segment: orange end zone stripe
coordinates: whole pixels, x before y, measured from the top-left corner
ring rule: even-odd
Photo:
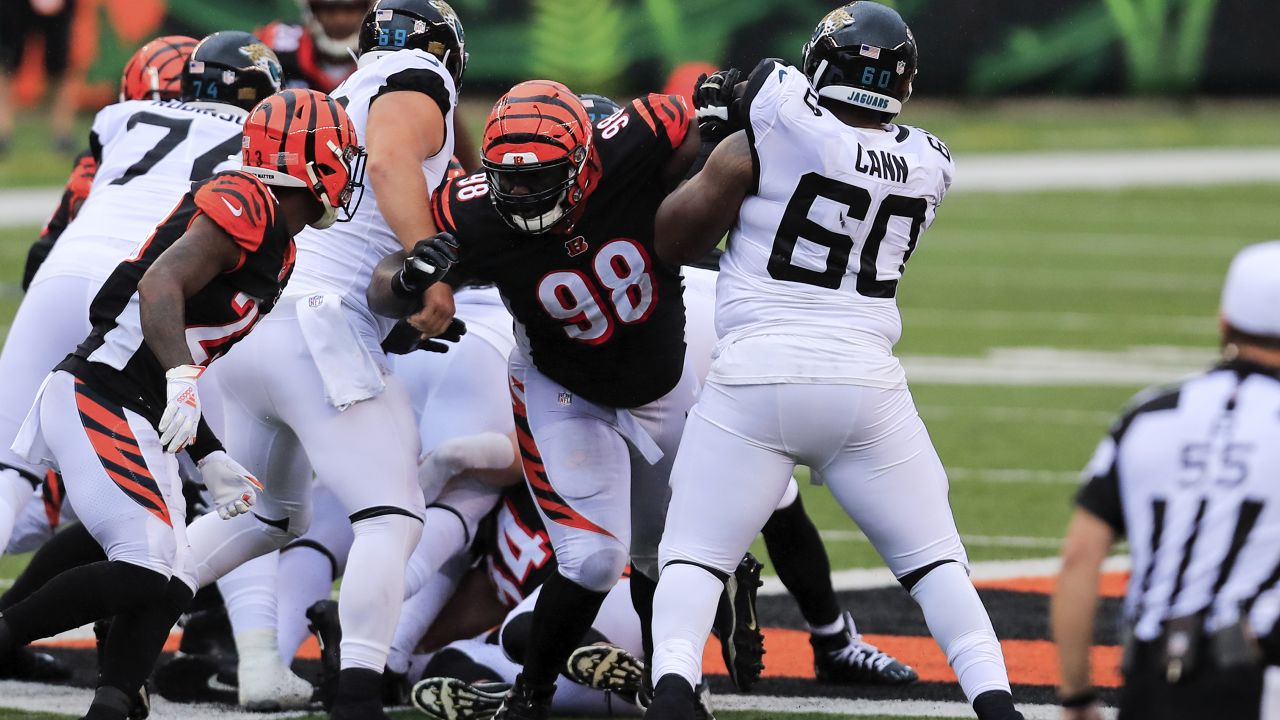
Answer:
[[[1033,685],[1056,685],[1058,678],[1058,662],[1055,647],[1048,641],[1006,640],[1001,643],[1011,680],[1014,684]],[[806,632],[766,627],[765,678],[813,678],[812,652]],[[867,641],[894,655],[917,670],[922,681],[954,683],[956,678],[932,638],[882,635],[864,635]],[[1115,646],[1094,646],[1091,656],[1095,684],[1101,687],[1119,687],[1122,681],[1118,671],[1121,655],[1120,648]],[[709,674],[726,675],[717,641],[709,638],[704,655],[704,671]],[[53,647],[92,650],[96,643],[90,639],[41,641],[34,644]],[[298,659],[319,660],[320,649],[312,635],[306,639],[298,653]],[[165,652],[176,652],[182,634],[172,633],[166,643]]]
[[[1054,591],[1057,579],[1052,575],[1042,577],[1025,577],[994,581],[978,581],[974,583],[977,588],[1042,594],[1051,595]],[[1125,594],[1130,575],[1128,572],[1111,572],[1102,574],[1099,587],[1101,597],[1116,598],[1122,598]]]
[[[1041,640],[1005,640],[1001,643],[1011,683],[1027,685],[1056,685],[1059,678],[1059,666],[1056,648],[1052,642]],[[942,652],[931,637],[879,635],[867,634],[865,639],[914,668],[919,673],[920,681],[954,683],[956,679]],[[808,632],[776,628],[766,628],[765,678],[814,678],[812,653]],[[1118,687],[1123,683],[1119,671],[1122,650],[1117,646],[1094,646],[1090,652],[1095,684],[1101,687]],[[705,672],[713,674],[727,675],[717,642],[712,638],[705,648],[703,664]]]

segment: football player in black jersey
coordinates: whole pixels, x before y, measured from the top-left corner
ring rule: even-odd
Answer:
[[[115,617],[88,720],[124,720],[175,621],[192,596],[181,487],[175,454],[185,449],[195,461],[222,517],[248,512],[261,485],[225,452],[202,418],[196,381],[210,363],[225,353],[271,309],[289,277],[296,256],[292,237],[305,225],[332,222],[339,209],[349,211],[361,151],[352,124],[339,104],[318,92],[292,90],[260,102],[244,123],[243,170],[222,172],[196,184],[132,257],[118,265],[91,305],[92,333],[48,376],[14,447],[30,460],[55,462],[84,524],[107,552],[107,560],[65,571],[0,616],[0,652],[104,617]]]
[[[684,309],[678,272],[654,259],[653,219],[657,206],[688,170],[698,152],[699,135],[682,98],[659,95],[642,96],[594,128],[580,99],[559,82],[531,81],[516,86],[498,102],[488,120],[482,146],[484,173],[450,181],[432,199],[436,225],[458,239],[460,263],[449,277],[494,282],[516,319],[518,347],[511,360],[511,387],[524,471],[551,535],[560,567],[542,588],[522,675],[497,718],[547,718],[556,679],[608,593],[631,559],[633,596],[646,625],[656,571],[656,550],[668,495],[666,478],[697,383],[685,370]]]

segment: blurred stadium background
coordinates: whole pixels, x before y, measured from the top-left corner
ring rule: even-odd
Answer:
[[[929,129],[948,143],[958,163],[957,182],[909,270],[900,295],[906,331],[900,346],[920,408],[951,474],[953,503],[972,558],[999,576],[1052,574],[1053,563],[1005,564],[1054,557],[1069,511],[1076,475],[1115,412],[1140,388],[1203,368],[1215,358],[1217,294],[1230,256],[1246,244],[1280,237],[1280,54],[1273,52],[1280,4],[1266,0],[983,0],[896,0],[921,44],[921,73],[901,121]],[[689,62],[749,67],[765,55],[798,62],[800,47],[834,0],[451,0],[465,26],[471,59],[462,93],[466,123],[479,124],[493,99],[513,82],[538,76],[560,79],[576,90],[626,96],[669,86],[683,91],[691,81]],[[121,65],[139,44],[158,34],[256,28],[274,19],[299,17],[295,0],[81,0],[76,4],[71,75],[79,113],[77,147],[94,109],[113,99]],[[8,152],[0,158],[0,325],[6,325],[20,299],[22,261],[69,170],[69,157],[53,149],[37,41],[13,84],[20,111]],[[924,633],[892,626],[895,614],[876,605],[909,605],[906,594],[858,595],[876,584],[857,569],[880,567],[874,551],[820,487],[805,487],[806,502],[825,535],[848,602],[865,632],[886,634],[882,643],[919,667],[931,661],[887,637]],[[993,619],[1005,640],[1044,642],[1043,596],[1031,602],[992,606]],[[1043,647],[1026,660],[1045,673],[1016,679],[1037,702],[1049,702],[1054,659]],[[20,557],[0,559],[0,585],[25,562]],[[994,594],[1046,589],[1032,582],[988,590]],[[941,690],[930,697],[955,700],[955,693]]]

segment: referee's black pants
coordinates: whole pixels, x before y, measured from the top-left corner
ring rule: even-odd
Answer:
[[[1211,662],[1205,646],[1201,648],[1199,664],[1189,676],[1174,685],[1168,682],[1159,647],[1156,643],[1137,643],[1132,668],[1125,676],[1125,684],[1121,692],[1118,720],[1255,720],[1259,719],[1263,685],[1264,666],[1222,669]]]

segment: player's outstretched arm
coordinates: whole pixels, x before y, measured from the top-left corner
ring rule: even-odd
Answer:
[[[1071,521],[1062,551],[1063,564],[1051,602],[1050,613],[1051,629],[1059,653],[1062,672],[1059,692],[1062,699],[1069,702],[1063,716],[1070,718],[1091,718],[1096,710],[1089,701],[1090,679],[1089,651],[1093,640],[1101,567],[1115,539],[1115,532],[1106,522],[1084,509],[1077,509]]]
[[[742,203],[751,191],[754,183],[754,172],[749,139],[743,130],[725,138],[710,156],[704,169],[666,198],[659,208],[655,223],[656,250],[662,261],[675,265],[687,264],[699,260],[714,248],[735,223]]]

